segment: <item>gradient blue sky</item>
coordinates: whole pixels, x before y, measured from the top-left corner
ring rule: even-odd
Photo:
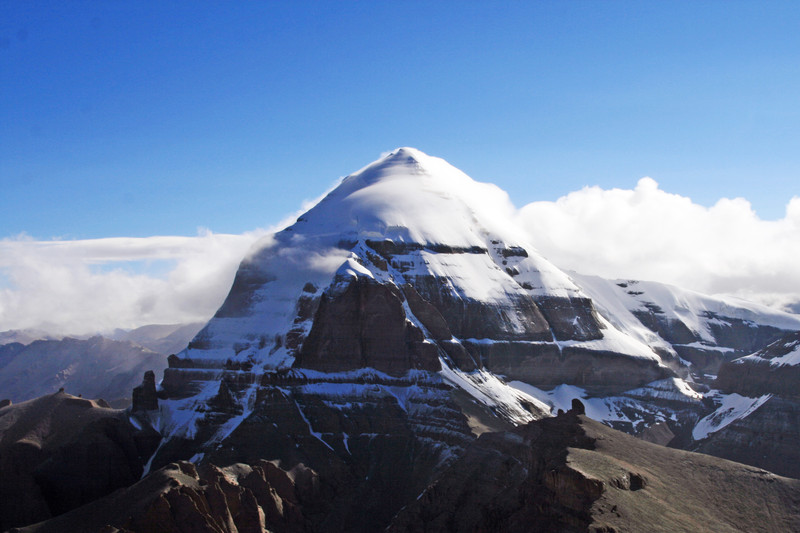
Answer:
[[[233,234],[273,224],[345,175],[398,146],[412,146],[450,161],[477,180],[493,182],[508,191],[517,207],[535,200],[552,200],[586,185],[632,189],[640,177],[652,176],[664,190],[709,206],[722,197],[746,197],[762,219],[780,219],[790,198],[800,193],[800,2],[53,2],[0,0],[0,238],[26,233],[36,239],[196,234],[198,226]]]

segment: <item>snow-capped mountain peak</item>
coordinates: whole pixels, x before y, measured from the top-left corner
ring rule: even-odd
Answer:
[[[489,409],[491,419],[519,423],[547,414],[536,396],[508,383],[523,383],[546,391],[565,384],[592,395],[621,394],[626,390],[659,398],[667,393],[647,384],[688,377],[688,359],[711,372],[727,352],[747,349],[740,340],[756,332],[765,338],[781,333],[758,313],[746,319],[722,315],[726,308],[705,300],[688,308],[675,290],[654,284],[641,291],[627,283],[570,277],[539,254],[513,219],[514,207],[506,193],[494,185],[477,182],[450,164],[412,148],[398,148],[347,177],[321,201],[243,260],[225,303],[185,350],[171,359],[162,384],[165,397],[160,428],[167,436],[195,441],[195,451],[224,440],[253,414],[255,421],[267,415],[256,411],[281,397],[309,428],[309,435],[332,451],[340,443],[349,454],[348,433],[336,427],[326,433],[310,423],[319,405],[355,413],[370,402],[403,410],[421,434],[429,430],[429,416],[438,417],[435,405],[448,405],[447,409]],[[433,440],[448,449],[464,436],[465,427],[450,429],[447,415]],[[624,411],[632,398],[620,398],[613,408]],[[472,408],[459,404],[466,396]],[[704,311],[700,321],[692,310]]]
[[[305,234],[336,234],[353,240],[378,238],[423,244],[444,244],[461,247],[479,246],[485,248],[490,238],[500,239],[512,246],[524,244],[524,237],[511,220],[514,209],[506,193],[494,185],[477,182],[442,159],[430,156],[412,148],[400,148],[344,178],[340,185],[301,218],[293,231]]]

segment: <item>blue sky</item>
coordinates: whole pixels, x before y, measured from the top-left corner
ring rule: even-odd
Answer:
[[[800,191],[800,2],[29,2],[1,0],[0,13],[0,238],[26,233],[36,239],[197,234],[198,226],[228,234],[272,225],[342,177],[397,146],[414,146],[451,162],[478,180],[493,182],[508,191],[517,207],[536,200],[553,200],[587,185],[632,189],[643,175],[654,178],[662,189],[710,207],[721,197],[746,197],[762,219],[781,219],[787,202]]]
[[[412,146],[449,161],[477,180],[499,184],[519,209],[515,216],[538,249],[559,267],[610,278],[657,280],[712,294],[731,294],[797,313],[800,305],[800,2],[619,2],[613,1],[445,2],[304,2],[0,1],[0,330],[34,328],[52,332],[75,333],[208,319],[222,302],[241,258],[270,229],[349,174],[398,146]]]

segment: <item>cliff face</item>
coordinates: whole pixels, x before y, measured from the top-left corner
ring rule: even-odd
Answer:
[[[735,420],[718,431],[714,432],[691,448],[696,451],[759,467],[784,476],[800,478],[800,450],[797,445],[800,434],[800,403],[797,399],[772,396],[746,416]]]
[[[715,384],[720,390],[739,393],[743,395],[754,396],[765,394],[774,394],[794,398],[800,397],[800,330],[785,335],[761,349],[745,357],[740,358],[725,364],[720,369]]]

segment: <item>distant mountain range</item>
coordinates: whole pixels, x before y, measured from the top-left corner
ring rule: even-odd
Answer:
[[[160,377],[166,365],[167,356],[183,349],[203,324],[153,325],[126,331],[119,330],[108,336],[97,335],[86,338],[49,338],[41,332],[7,331],[0,334],[0,398],[18,402],[55,392],[62,388],[71,393],[92,398],[102,398],[118,406],[129,406],[132,388],[140,382],[145,371],[154,369]]]

